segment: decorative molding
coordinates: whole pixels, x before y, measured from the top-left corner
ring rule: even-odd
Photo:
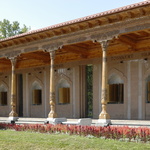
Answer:
[[[150,16],[148,16],[142,17],[144,16],[141,17],[132,19],[128,19],[128,20],[122,22],[118,22],[110,24],[99,26],[92,28],[79,31],[62,35],[44,39],[32,42],[28,42],[30,43],[24,45],[12,46],[11,48],[7,48],[7,51],[8,53],[5,53],[6,48],[2,49],[1,54],[1,55],[4,54],[4,56],[12,56],[17,55],[21,53],[20,49],[22,49],[22,51],[33,51],[37,47],[44,49],[46,51],[51,51],[56,50],[60,48],[64,45],[73,44],[77,42],[83,42],[87,40],[101,40],[112,39],[112,37],[129,32],[131,32],[144,29],[149,28],[150,24]],[[16,51],[14,52],[8,52],[9,51],[13,51],[11,50],[16,49]],[[30,46],[31,48],[31,49],[29,48]],[[32,48],[33,46],[33,50]]]
[[[69,86],[72,86],[72,82],[70,78],[66,75],[62,73],[60,75],[59,73],[57,77],[55,77],[55,84],[57,85],[60,81],[64,79],[65,80],[71,85]]]
[[[31,52],[39,49],[39,47],[29,47],[31,48],[26,48],[22,51],[27,52]]]
[[[115,61],[123,61],[135,59],[135,55],[133,54],[124,54],[126,55],[121,55],[111,56],[109,57],[108,55],[108,61],[112,61],[110,62]]]
[[[150,52],[148,51],[147,51],[143,52],[145,51],[141,52],[136,51],[136,52],[129,54],[120,55],[112,56],[108,56],[108,61],[112,63],[113,62],[118,61],[122,61],[135,60],[144,59],[142,60],[150,58]],[[145,50],[144,47],[143,50]],[[150,48],[148,49],[149,50],[150,50]]]
[[[8,85],[5,81],[1,80],[0,82],[0,86],[3,85],[4,85],[4,86],[7,90],[8,91],[9,90],[9,86]]]
[[[94,41],[98,41],[99,42],[108,40],[112,40],[113,38],[118,36],[120,32],[119,30],[115,30],[113,31],[112,31],[104,33],[95,34],[91,35],[91,40]]]
[[[30,82],[30,86],[32,86],[34,82],[40,83],[39,84],[42,88],[44,85],[44,84],[41,79],[36,76],[35,74],[33,77],[32,75],[32,78]]]
[[[69,70],[66,68],[62,68],[57,70],[56,70],[55,74],[55,78],[56,78],[60,77],[65,76],[69,78],[73,78],[72,77],[73,72],[72,69],[69,69]]]
[[[88,40],[87,39],[87,37],[76,37],[78,38],[70,39],[66,42],[69,44],[78,43],[84,41]]]
[[[17,50],[19,51],[14,51],[5,53],[5,57],[11,59],[11,58],[15,58],[21,54],[21,50]]]
[[[142,25],[144,24],[140,25],[138,25],[126,28],[125,27],[125,32],[129,32],[141,30],[146,29],[150,27],[150,23],[145,23],[147,24]]]
[[[55,43],[44,45],[42,47],[43,50],[49,52],[57,50],[62,48],[63,44],[63,42],[59,42]]]
[[[45,70],[45,67],[37,67],[39,68],[34,68],[34,71],[41,71]]]
[[[108,78],[109,80],[113,73],[114,74],[115,74],[119,76],[124,82],[125,84],[127,81],[127,77],[119,70],[115,68],[112,68],[108,73],[109,77]]]

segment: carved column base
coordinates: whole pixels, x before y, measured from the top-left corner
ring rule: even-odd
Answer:
[[[13,117],[11,116],[7,119],[10,121],[16,121],[20,118],[18,117]]]
[[[106,112],[101,112],[99,116],[99,119],[110,119],[110,115]]]
[[[106,112],[101,112],[99,116],[98,123],[95,125],[100,126],[107,126],[112,124],[110,119],[110,115]]]
[[[57,114],[55,112],[51,112],[48,114],[48,118],[57,118]]]
[[[9,117],[18,117],[18,115],[15,111],[11,111],[9,115]]]

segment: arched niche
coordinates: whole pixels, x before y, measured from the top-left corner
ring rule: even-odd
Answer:
[[[70,85],[66,79],[61,79],[58,83],[58,88],[64,88],[62,87],[66,88],[70,87]]]
[[[4,84],[0,84],[0,92],[7,92],[7,89],[5,85]]]
[[[40,82],[34,81],[32,84],[32,105],[41,105],[42,103],[42,86],[38,83]]]
[[[32,89],[42,89],[42,88],[39,82],[38,81],[34,81],[32,84]]]
[[[115,81],[119,83],[121,81],[123,81],[123,83],[126,83],[127,81],[126,75],[125,77],[124,74],[119,70],[115,68],[113,68],[108,72],[109,76],[109,77],[108,81],[109,79],[113,80],[114,83]],[[114,81],[113,79],[114,77]],[[120,81],[119,82],[119,80],[120,80]]]
[[[117,74],[114,73],[110,75],[108,82],[108,84],[123,84],[124,82],[121,77]]]
[[[3,106],[7,105],[7,104],[8,98],[7,100],[8,94],[8,90],[6,86],[4,84],[0,84],[0,105]]]

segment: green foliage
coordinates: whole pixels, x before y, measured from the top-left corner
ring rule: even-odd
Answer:
[[[19,22],[17,21],[13,21],[15,22],[10,23],[10,21],[6,19],[3,19],[3,21],[0,21],[0,39],[9,37],[23,33],[24,33],[30,30],[30,26],[29,28],[25,25],[24,24],[22,28],[21,29]]]
[[[86,92],[87,106],[87,117],[92,117],[93,115],[93,66],[91,65],[87,65],[86,68]]]

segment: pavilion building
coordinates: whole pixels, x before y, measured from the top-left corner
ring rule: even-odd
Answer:
[[[100,120],[123,119],[150,119],[150,1],[143,1],[138,3],[88,16],[36,30],[0,40],[0,116],[14,120],[19,117],[58,118],[64,117],[69,118],[84,118],[89,117],[96,118]]]

